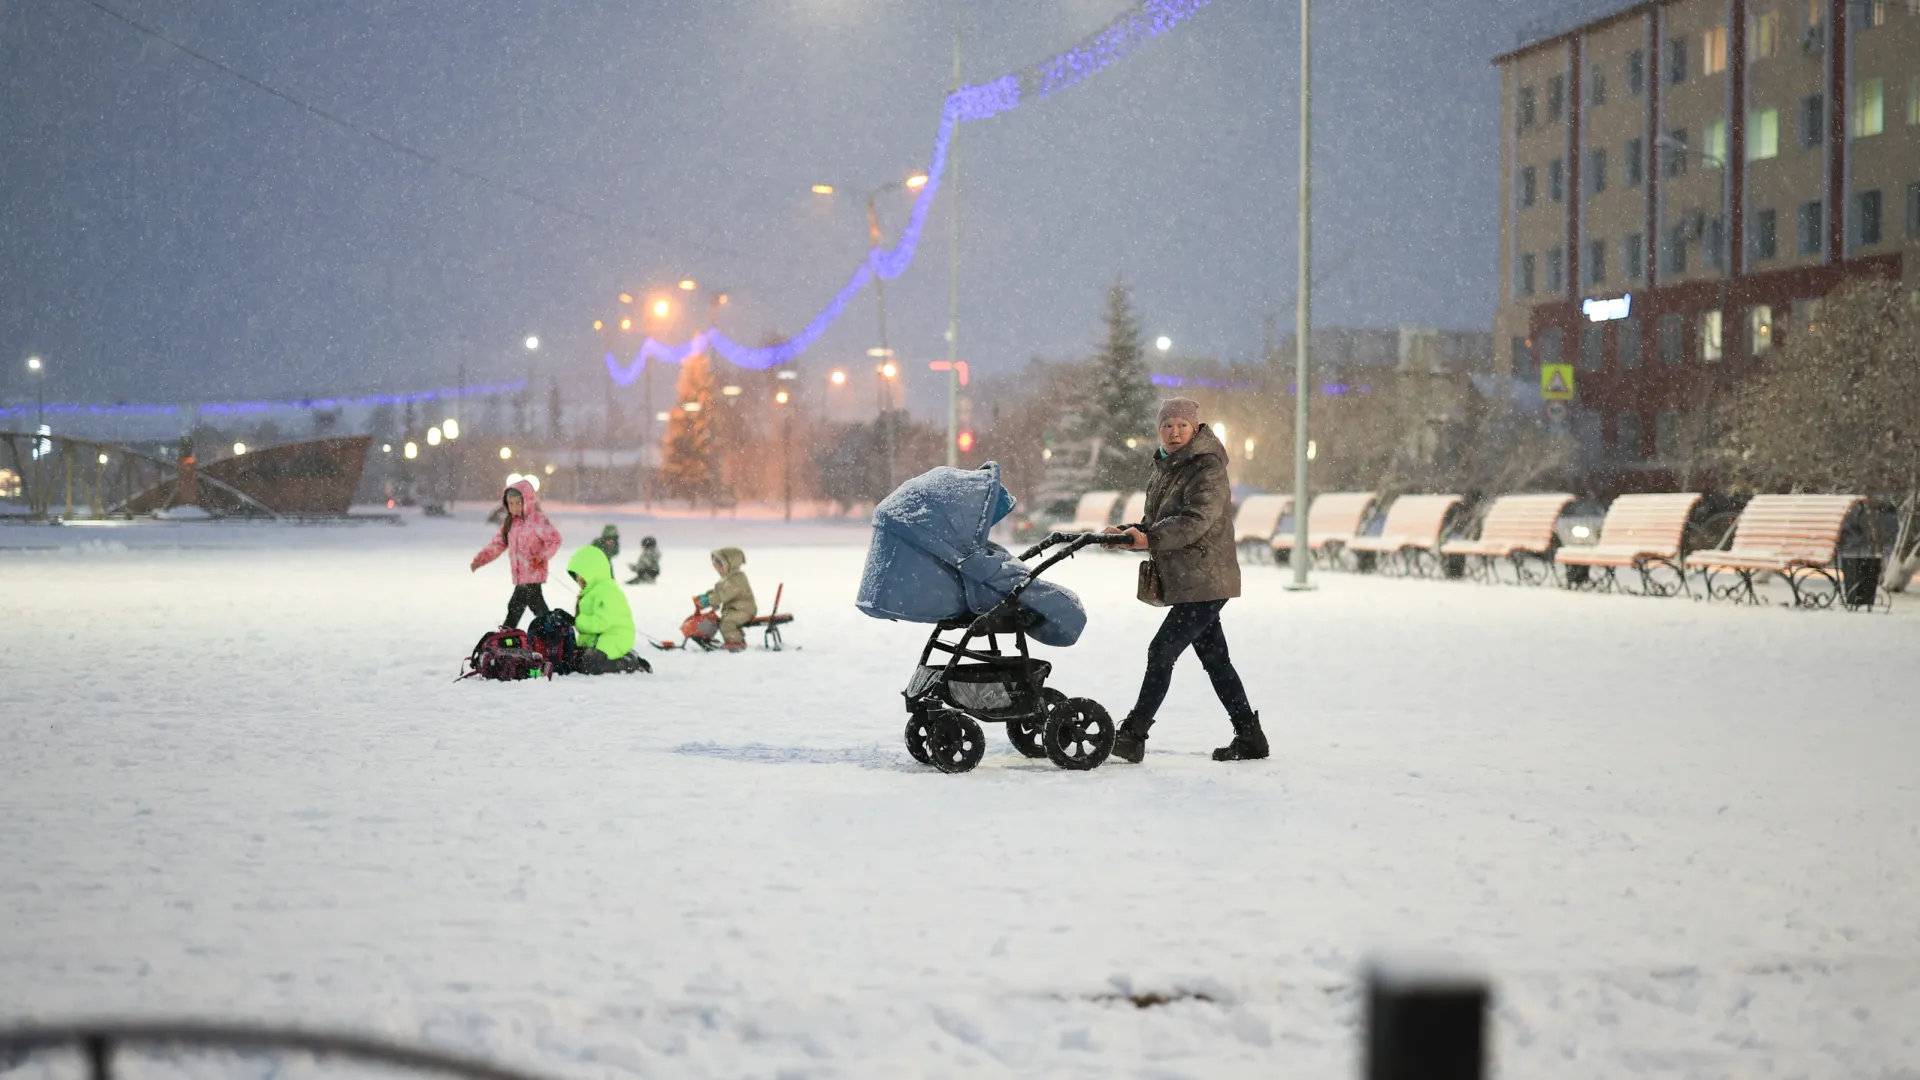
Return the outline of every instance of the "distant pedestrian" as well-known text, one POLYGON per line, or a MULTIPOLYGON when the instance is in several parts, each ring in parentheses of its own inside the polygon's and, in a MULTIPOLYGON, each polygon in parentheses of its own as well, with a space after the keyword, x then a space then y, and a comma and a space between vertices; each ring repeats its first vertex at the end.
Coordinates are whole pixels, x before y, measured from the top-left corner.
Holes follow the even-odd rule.
POLYGON ((1137 702, 1117 731, 1113 755, 1132 764, 1142 762, 1147 735, 1169 690, 1175 661, 1191 646, 1200 659, 1234 730, 1231 743, 1212 752, 1216 761, 1266 758, 1269 746, 1230 657, 1220 617, 1227 600, 1240 595, 1240 571, 1232 523, 1227 449, 1199 418, 1200 406, 1189 398, 1164 400, 1158 413, 1161 448, 1154 456, 1143 521, 1105 530, 1130 535, 1133 549, 1149 551, 1150 560, 1141 573, 1140 600, 1169 609, 1149 647, 1147 667, 1137 702))
POLYGON ((658 579, 661 569, 660 553, 655 537, 647 536, 641 540, 641 551, 635 562, 629 564, 633 575, 628 584, 652 584, 658 579))
POLYGON ((471 560, 470 569, 475 572, 504 553, 508 555, 514 589, 511 595, 503 628, 516 630, 525 611, 531 608, 536 619, 549 611, 541 587, 547 579, 548 563, 562 543, 559 532, 539 509, 537 490, 530 481, 523 479, 506 488, 502 497, 503 519, 499 530, 488 544, 471 560))
POLYGON ((609 524, 603 527, 602 533, 591 545, 599 548, 607 555, 610 564, 620 551, 620 540, 617 526, 609 524))

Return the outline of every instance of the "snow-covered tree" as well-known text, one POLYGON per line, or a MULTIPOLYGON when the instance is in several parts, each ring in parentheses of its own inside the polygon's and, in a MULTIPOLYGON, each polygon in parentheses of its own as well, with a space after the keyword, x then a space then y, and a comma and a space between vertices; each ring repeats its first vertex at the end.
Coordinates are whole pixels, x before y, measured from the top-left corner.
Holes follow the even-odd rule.
POLYGON ((1157 398, 1146 362, 1140 326, 1133 312, 1130 292, 1121 274, 1108 291, 1103 321, 1106 338, 1093 358, 1091 394, 1085 415, 1090 435, 1101 440, 1102 447, 1095 482, 1102 487, 1132 490, 1144 486, 1144 463, 1153 446, 1154 413, 1157 398), (1131 449, 1127 444, 1131 438, 1137 445, 1131 449))

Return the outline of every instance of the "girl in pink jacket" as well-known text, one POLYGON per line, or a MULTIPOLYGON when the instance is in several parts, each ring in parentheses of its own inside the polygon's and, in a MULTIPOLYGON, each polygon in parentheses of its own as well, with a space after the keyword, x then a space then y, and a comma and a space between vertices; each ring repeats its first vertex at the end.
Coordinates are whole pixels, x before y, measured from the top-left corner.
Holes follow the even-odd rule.
POLYGON ((549 611, 541 586, 546 581, 548 563, 563 541, 559 532, 539 509, 537 492, 530 482, 523 479, 508 487, 503 494, 504 518, 500 531, 472 560, 470 567, 474 572, 504 553, 508 554, 514 586, 503 628, 516 629, 525 610, 530 607, 537 619, 549 611))

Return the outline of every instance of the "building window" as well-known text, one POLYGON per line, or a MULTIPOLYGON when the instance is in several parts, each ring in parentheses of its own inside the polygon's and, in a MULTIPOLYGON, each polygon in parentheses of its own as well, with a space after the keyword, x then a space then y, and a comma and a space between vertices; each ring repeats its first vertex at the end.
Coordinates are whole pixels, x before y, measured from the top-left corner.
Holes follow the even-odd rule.
POLYGON ((1688 55, 1687 40, 1683 37, 1675 37, 1667 40, 1667 80, 1669 84, 1677 85, 1686 81, 1687 75, 1687 59, 1688 55))
POLYGON ((1605 192, 1607 181, 1607 153, 1605 149, 1597 148, 1590 148, 1587 156, 1588 188, 1589 195, 1597 195, 1605 192))
POLYGON ((1540 333, 1536 350, 1539 363, 1561 363, 1565 362, 1563 333, 1558 327, 1545 330, 1540 333))
POLYGON ((1519 336, 1510 337, 1510 370, 1516 372, 1523 372, 1533 369, 1533 364, 1528 339, 1519 336))
POLYGON ((1665 365, 1673 365, 1681 363, 1684 359, 1684 315, 1677 313, 1670 313, 1661 315, 1658 330, 1658 349, 1660 362, 1665 365))
POLYGON ((1565 269, 1563 248, 1555 247, 1546 252, 1546 274, 1545 291, 1550 294, 1560 294, 1564 292, 1566 285, 1564 273, 1565 269))
POLYGON ((1790 326, 1794 333, 1812 329, 1820 315, 1821 303, 1820 298, 1802 298, 1792 302, 1790 326))
MULTIPOLYGON (((1908 125, 1920 125, 1920 71, 1909 77, 1908 85, 1906 115, 1906 121, 1908 125)), ((1916 10, 1914 14, 1920 17, 1920 10, 1916 10)))
POLYGON ((1704 221, 1701 232, 1703 261, 1706 266, 1718 270, 1725 269, 1725 247, 1726 233, 1724 220, 1718 216, 1704 221))
POLYGON ((1686 174, 1688 170, 1688 159, 1690 155, 1687 128, 1677 128, 1669 131, 1666 140, 1667 145, 1661 150, 1660 156, 1664 165, 1663 174, 1670 178, 1686 174))
POLYGON ((1723 119, 1714 119, 1706 122, 1703 129, 1702 144, 1699 150, 1702 165, 1713 168, 1724 168, 1727 160, 1727 122, 1723 119))
POLYGON ((1687 263, 1688 227, 1684 223, 1671 226, 1666 230, 1664 260, 1664 272, 1670 275, 1679 275, 1687 272, 1687 263))
POLYGON ((1638 319, 1629 318, 1618 323, 1617 354, 1618 366, 1625 369, 1637 369, 1642 365, 1640 324, 1638 319))
POLYGON ((1622 268, 1625 281, 1639 281, 1644 275, 1644 236, 1639 233, 1630 233, 1624 237, 1622 251, 1622 268))
POLYGON ((1775 9, 1753 16, 1751 23, 1750 40, 1751 58, 1755 60, 1776 58, 1779 54, 1781 44, 1782 18, 1780 12, 1775 9))
POLYGON ((1579 369, 1585 371, 1601 371, 1604 367, 1604 323, 1588 323, 1582 330, 1579 359, 1579 369))
POLYGON ((1535 256, 1531 254, 1524 254, 1519 257, 1517 288, 1518 294, 1522 296, 1532 296, 1535 292, 1535 256))
POLYGON ((1629 187, 1638 187, 1643 182, 1644 174, 1643 141, 1639 137, 1626 141, 1623 166, 1624 174, 1624 183, 1629 187))
POLYGON ((1564 167, 1561 159, 1555 158, 1550 161, 1547 168, 1547 196, 1550 202, 1558 203, 1563 201, 1565 196, 1565 186, 1564 167))
POLYGON ((1878 189, 1858 193, 1854 196, 1853 219, 1853 243, 1856 248, 1876 245, 1881 242, 1881 193, 1878 189))
POLYGON ((1771 352, 1773 344, 1772 335, 1773 316, 1770 305, 1757 305, 1749 311, 1749 328, 1748 340, 1751 353, 1755 356, 1762 356, 1771 352))
POLYGON ((1751 257, 1757 261, 1775 258, 1777 254, 1777 212, 1771 208, 1756 211, 1751 239, 1751 257))
POLYGON ((1863 28, 1877 28, 1885 25, 1887 18, 1887 5, 1886 0, 1863 0, 1862 7, 1862 17, 1863 28))
POLYGON ((1591 106, 1600 106, 1606 104, 1607 94, 1607 82, 1605 69, 1596 65, 1589 68, 1588 74, 1589 102, 1591 106))
POLYGON ((1548 124, 1562 120, 1565 106, 1565 77, 1561 75, 1553 75, 1548 82, 1546 107, 1548 124))
POLYGON ((1884 129, 1884 79, 1874 78, 1857 83, 1853 91, 1849 133, 1858 138, 1880 135, 1884 129))
POLYGON ((1821 252, 1824 235, 1823 222, 1823 205, 1821 199, 1800 203, 1797 216, 1797 252, 1802 255, 1816 255, 1821 252))
POLYGON ((1700 330, 1700 356, 1703 361, 1713 362, 1723 359, 1723 319, 1721 310, 1711 310, 1703 313, 1698 323, 1700 330))
POLYGON ((1816 147, 1824 143, 1825 119, 1825 105, 1823 95, 1815 94, 1801 98, 1799 145, 1804 148, 1816 147))
POLYGON ((1519 170, 1517 186, 1518 204, 1521 209, 1531 208, 1535 204, 1537 195, 1536 170, 1533 166, 1524 166, 1519 170))
POLYGON ((1657 460, 1670 461, 1678 457, 1679 449, 1679 424, 1680 414, 1675 411, 1659 411, 1655 418, 1655 455, 1657 460))
POLYGON ((1910 238, 1920 238, 1920 181, 1908 184, 1906 205, 1907 233, 1910 238))
POLYGON ((1779 114, 1777 109, 1767 108, 1750 110, 1747 129, 1747 160, 1765 160, 1777 157, 1779 150, 1779 114))
POLYGON ((1640 418, 1637 413, 1624 412, 1618 415, 1616 422, 1616 446, 1619 459, 1632 462, 1644 460, 1645 453, 1640 418))
POLYGON ((1519 89, 1517 104, 1517 123, 1519 130, 1524 131, 1531 129, 1536 123, 1536 93, 1533 87, 1529 86, 1519 89))
POLYGON ((1625 75, 1628 94, 1632 96, 1639 96, 1644 92, 1645 80, 1645 63, 1643 51, 1637 49, 1628 53, 1625 63, 1625 75))
POLYGON ((1588 243, 1585 271, 1587 282, 1591 285, 1605 284, 1607 278, 1606 256, 1607 248, 1605 241, 1595 240, 1588 243))
POLYGON ((1712 75, 1724 73, 1727 63, 1727 31, 1725 26, 1716 26, 1706 30, 1702 37, 1703 75, 1712 75))

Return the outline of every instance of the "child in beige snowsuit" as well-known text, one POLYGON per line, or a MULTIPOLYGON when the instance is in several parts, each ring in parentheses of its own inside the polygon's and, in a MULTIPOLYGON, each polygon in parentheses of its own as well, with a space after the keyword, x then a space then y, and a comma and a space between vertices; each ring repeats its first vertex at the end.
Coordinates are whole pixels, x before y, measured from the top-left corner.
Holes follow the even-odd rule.
POLYGON ((745 648, 744 624, 757 615, 757 605, 749 582, 741 568, 746 561, 744 553, 736 547, 726 547, 711 552, 711 563, 721 579, 706 593, 694 599, 700 603, 715 610, 718 614, 720 635, 726 648, 737 651, 745 648))

